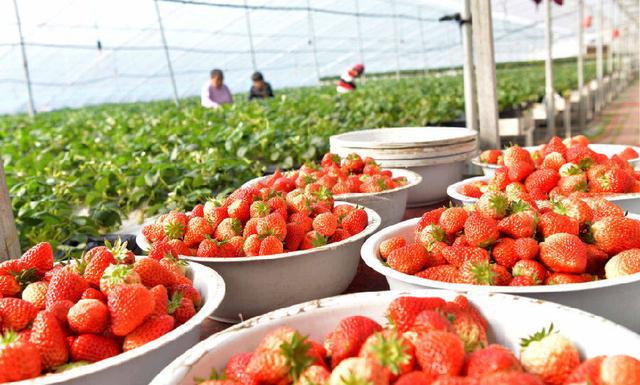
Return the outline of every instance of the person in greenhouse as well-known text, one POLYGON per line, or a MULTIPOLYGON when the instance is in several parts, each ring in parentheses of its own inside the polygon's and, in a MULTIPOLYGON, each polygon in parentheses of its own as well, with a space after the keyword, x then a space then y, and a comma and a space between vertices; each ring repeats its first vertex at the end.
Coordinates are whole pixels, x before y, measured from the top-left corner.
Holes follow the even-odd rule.
POLYGON ((228 104, 233 103, 233 97, 228 87, 223 83, 224 77, 222 70, 218 69, 213 69, 210 73, 210 80, 203 85, 201 92, 201 106, 208 108, 217 108, 224 104, 228 104))
POLYGON ((249 94, 249 100, 256 99, 262 99, 269 98, 274 96, 271 86, 268 82, 264 81, 264 78, 261 72, 256 71, 252 74, 251 79, 253 83, 250 89, 249 94))
POLYGON ((346 93, 356 90, 356 85, 355 80, 361 76, 364 72, 364 65, 360 64, 356 64, 351 68, 343 73, 340 77, 336 89, 338 93, 346 93))

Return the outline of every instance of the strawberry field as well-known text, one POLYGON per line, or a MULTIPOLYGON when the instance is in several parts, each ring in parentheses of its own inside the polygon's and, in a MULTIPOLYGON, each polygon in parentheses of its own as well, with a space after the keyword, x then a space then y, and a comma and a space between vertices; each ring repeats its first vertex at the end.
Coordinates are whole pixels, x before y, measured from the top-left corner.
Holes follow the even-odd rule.
MULTIPOLYGON (((119 105, 107 105, 39 114, 34 119, 25 115, 0 117, 0 146, 17 223, 23 247, 48 239, 58 245, 67 242, 84 242, 88 235, 99 235, 115 230, 129 214, 139 218, 174 208, 186 208, 203 201, 212 194, 224 193, 253 177, 262 174, 267 166, 287 168, 317 159, 328 149, 328 137, 336 133, 367 127, 442 124, 459 118, 464 110, 462 76, 438 76, 372 81, 365 84, 355 93, 337 96, 333 86, 283 90, 272 100, 262 103, 241 102, 217 111, 203 110, 195 99, 183 100, 180 109, 168 101, 119 105)), ((541 63, 505 66, 498 70, 500 110, 511 109, 541 100, 544 90, 544 72, 541 63)), ((564 92, 576 87, 575 62, 556 63, 556 90, 564 92)), ((586 80, 594 78, 595 66, 591 62, 585 69, 586 80)))

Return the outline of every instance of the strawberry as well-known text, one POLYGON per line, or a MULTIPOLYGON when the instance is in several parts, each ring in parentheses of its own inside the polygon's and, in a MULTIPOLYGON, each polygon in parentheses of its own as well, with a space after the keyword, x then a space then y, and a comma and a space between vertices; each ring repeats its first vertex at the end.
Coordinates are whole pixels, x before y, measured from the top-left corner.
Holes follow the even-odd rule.
POLYGON ((428 261, 428 255, 426 250, 421 244, 414 243, 398 248, 390 253, 387 260, 388 265, 393 269, 406 274, 415 274, 424 268, 428 261))
POLYGON ((64 331, 55 316, 51 313, 47 311, 40 311, 35 318, 31 330, 31 334, 29 341, 34 344, 40 353, 43 369, 51 369, 57 366, 64 364, 68 361, 69 355, 68 347, 64 331))
POLYGON ((243 250, 245 255, 248 256, 254 256, 259 255, 259 251, 260 247, 262 241, 261 240, 257 234, 253 234, 247 238, 246 239, 243 246, 243 250))
POLYGON ((329 237, 335 233, 338 225, 338 221, 336 216, 332 213, 322 213, 315 217, 312 224, 314 230, 324 236, 329 237))
POLYGON ((236 218, 229 217, 222 220, 218 226, 215 231, 215 238, 220 241, 226 240, 238 235, 242 235, 242 225, 241 221, 236 218))
POLYGON ((620 168, 614 167, 608 169, 601 175, 594 179, 589 179, 589 189, 591 192, 606 193, 624 193, 629 191, 632 185, 633 181, 632 179, 626 171, 620 168))
POLYGON ((335 368, 341 361, 351 357, 355 357, 368 337, 374 333, 382 330, 382 327, 376 322, 364 316, 352 316, 343 319, 332 332, 329 333, 325 339, 324 346, 328 354, 331 358, 331 367, 335 368))
POLYGON ((467 212, 464 208, 458 207, 452 207, 445 210, 440 217, 439 222, 440 227, 444 230, 446 234, 454 234, 462 230, 465 222, 468 216, 467 212))
POLYGON ((256 217, 254 218, 250 218, 245 225, 243 231, 242 236, 246 238, 247 237, 254 234, 257 234, 257 229, 258 221, 259 223, 261 217, 256 217))
POLYGON ((125 352, 139 347, 164 335, 173 330, 174 324, 174 319, 169 315, 164 314, 151 317, 131 332, 125 336, 122 348, 125 352))
POLYGON ((319 365, 311 365, 304 370, 294 385, 310 385, 327 384, 331 375, 331 373, 328 369, 323 366, 319 365))
POLYGON ((388 373, 384 368, 372 360, 360 357, 353 357, 344 360, 333 370, 329 379, 329 384, 334 385, 364 384, 371 385, 389 385, 388 373))
POLYGON ((483 193, 479 186, 475 184, 464 184, 460 189, 459 193, 460 193, 465 196, 475 198, 479 198, 481 197, 483 193))
POLYGON ((415 233, 415 242, 420 244, 424 247, 427 248, 431 245, 436 242, 441 242, 445 240, 446 234, 440 226, 436 225, 427 225, 420 232, 415 233))
POLYGON ((28 341, 19 340, 17 332, 6 332, 0 340, 0 381, 5 382, 10 382, 23 380, 39 376, 41 373, 42 365, 39 351, 35 345, 28 341))
POLYGON ((499 238, 499 233, 496 220, 482 215, 478 213, 472 213, 465 222, 464 227, 464 231, 467 243, 471 246, 478 247, 487 247, 493 244, 499 238))
POLYGON ((148 251, 148 257, 158 260, 160 260, 168 255, 173 255, 171 256, 177 257, 178 255, 177 251, 174 255, 174 251, 169 244, 169 240, 165 238, 153 243, 150 247, 148 251))
POLYGON ((469 258, 465 260, 459 268, 460 280, 463 283, 478 285, 497 285, 496 276, 488 259, 481 258, 469 258))
POLYGON ((640 221, 624 217, 605 217, 593 223, 591 227, 591 231, 595 245, 600 249, 610 255, 614 255, 622 251, 635 248, 640 248, 640 221))
POLYGON ((226 207, 221 207, 218 201, 213 200, 209 200, 204 204, 203 213, 204 217, 213 229, 216 229, 223 220, 228 217, 228 215, 226 207))
POLYGON ((204 240, 205 236, 213 236, 214 230, 209 224, 205 218, 201 217, 195 217, 188 221, 187 227, 185 231, 184 238, 184 242, 187 247, 194 247, 204 240))
POLYGON ((567 149, 566 145, 562 142, 562 139, 557 136, 553 136, 548 143, 544 148, 544 155, 548 155, 552 153, 558 153, 563 156, 566 155, 567 149))
POLYGON ((20 259, 24 269, 35 269, 38 273, 43 274, 48 270, 52 269, 54 261, 53 251, 51 245, 47 242, 41 242, 32 247, 23 254, 20 259))
POLYGON ((513 266, 519 259, 515 252, 515 240, 508 238, 502 238, 495 244, 491 252, 492 256, 497 263, 509 269, 511 269, 513 266))
POLYGON ((600 381, 601 369, 601 365, 606 356, 595 356, 597 357, 590 358, 584 361, 572 371, 565 381, 566 384, 580 384, 584 383, 594 385, 602 385, 600 381))
POLYGON ((391 238, 387 239, 380 243, 379 250, 380 256, 383 260, 387 260, 388 257, 391 252, 402 247, 406 246, 406 240, 402 237, 396 236, 391 238))
POLYGON ((451 283, 460 283, 460 277, 458 269, 454 266, 450 265, 439 265, 437 266, 430 267, 416 274, 416 276, 421 278, 444 282, 451 283))
POLYGON ((118 355, 120 352, 120 347, 117 341, 112 338, 104 336, 92 334, 81 334, 74 338, 70 345, 70 353, 72 361, 80 361, 95 362, 118 355))
POLYGON ((418 233, 421 232, 423 228, 429 225, 438 225, 442 213, 447 209, 443 207, 442 207, 428 211, 423 214, 416 227, 414 231, 418 233))
POLYGON ((525 275, 521 275, 513 278, 509 284, 509 286, 533 286, 539 284, 530 277, 531 276, 525 275))
POLYGON ((500 220, 497 225, 499 231, 504 234, 514 238, 520 238, 533 237, 536 229, 536 217, 529 212, 517 212, 506 217, 500 220))
POLYGON ((31 303, 32 303, 37 310, 41 310, 45 308, 46 299, 46 295, 48 287, 48 283, 44 281, 37 281, 30 284, 26 286, 21 295, 22 299, 31 303))
POLYGON ((71 300, 59 300, 54 303, 50 306, 46 310, 55 316, 61 326, 66 328, 68 325, 68 321, 67 317, 69 311, 74 304, 71 300))
POLYGON ((600 369, 600 378, 603 385, 630 385, 640 383, 640 361, 632 357, 624 355, 616 355, 607 357, 602 361, 600 369))
POLYGON ((432 330, 437 330, 454 332, 452 326, 448 319, 442 314, 435 310, 424 310, 419 313, 415 318, 415 320, 409 331, 419 334, 428 332, 432 330))
POLYGON ((260 246, 258 251, 258 255, 262 256, 267 255, 271 255, 283 253, 284 252, 282 241, 277 237, 273 235, 268 235, 261 241, 260 246))
POLYGON ((442 252, 448 245, 444 242, 434 242, 427 246, 427 255, 428 257, 426 266, 431 267, 446 264, 447 262, 442 253, 442 252))
POLYGON ((196 254, 197 257, 207 257, 211 258, 219 256, 220 252, 218 244, 220 244, 215 240, 210 239, 212 238, 205 238, 199 245, 196 254))
POLYGON ((163 315, 168 314, 168 292, 165 286, 160 285, 156 285, 150 289, 150 291, 154 298, 154 304, 155 302, 153 313, 152 311, 151 316, 158 315, 163 315))
POLYGON ((528 162, 533 163, 533 161, 529 152, 521 147, 517 146, 511 146, 503 151, 503 157, 504 165, 508 167, 518 161, 524 161, 528 162))
POLYGON ((230 218, 234 218, 239 220, 240 222, 245 223, 250 217, 250 208, 253 201, 251 195, 247 195, 234 199, 229 199, 230 201, 227 206, 227 212, 230 218))
POLYGON ((500 219, 506 216, 509 205, 509 201, 507 195, 502 192, 489 191, 481 196, 476 203, 476 210, 485 217, 496 219, 500 219))
POLYGON ((109 311, 106 305, 101 301, 93 299, 82 299, 70 308, 67 317, 68 323, 71 330, 78 334, 90 333, 99 334, 103 332, 107 327, 108 323, 109 311))
POLYGON ((186 297, 181 293, 174 293, 168 305, 168 312, 172 315, 175 320, 176 326, 181 325, 186 322, 196 314, 195 308, 191 299, 186 297))
POLYGON ((15 276, 11 275, 0 275, 0 295, 4 297, 15 296, 19 294, 21 289, 18 281, 15 276))
POLYGON ((185 298, 189 298, 197 309, 202 305, 202 298, 200 294, 197 289, 190 285, 186 284, 179 284, 171 287, 169 292, 172 296, 176 293, 182 294, 185 298))
POLYGON ((367 226, 368 222, 368 216, 365 210, 361 209, 355 209, 346 214, 342 220, 341 225, 349 234, 354 235, 359 233, 364 230, 367 226))
MULTIPOLYGON (((253 355, 252 351, 251 352, 243 353, 235 354, 229 359, 226 366, 225 371, 226 378, 237 382, 243 385, 258 385, 258 384, 247 371, 247 367, 253 355)), ((304 377, 304 371, 301 377, 304 377)))
POLYGON ((137 272, 134 271, 132 266, 122 265, 110 265, 105 271, 102 277, 101 277, 99 286, 102 293, 108 295, 111 289, 116 286, 122 284, 127 284, 140 283, 141 281, 140 277, 137 272))
POLYGON ((570 175, 561 177, 557 185, 559 193, 565 195, 569 195, 576 192, 587 192, 588 190, 587 178, 585 174, 579 174, 575 175, 570 175))
POLYGON ((332 165, 340 165, 341 159, 339 155, 335 154, 329 152, 324 154, 321 161, 321 166, 324 168, 328 167, 332 165))
POLYGON ((640 272, 640 249, 636 248, 623 251, 615 255, 606 263, 605 268, 606 278, 608 279, 615 278, 640 272))
POLYGON ((143 235, 149 242, 154 243, 164 238, 165 236, 163 224, 155 223, 154 224, 150 224, 143 226, 141 231, 143 235))
POLYGON ((610 258, 606 253, 601 250, 596 246, 591 244, 585 244, 587 252, 587 265, 585 271, 590 274, 599 274, 604 270, 605 265, 610 258))
POLYGON ((19 259, 11 259, 0 262, 0 275, 18 275, 23 272, 25 268, 23 260, 19 259))
POLYGON ((533 259, 537 256, 539 251, 539 247, 538 243, 535 239, 531 238, 520 238, 516 239, 513 245, 513 249, 514 253, 519 260, 528 259, 533 259))
POLYGON ((264 217, 270 213, 270 209, 268 204, 266 202, 262 201, 256 201, 251 204, 250 209, 250 217, 253 218, 260 218, 264 217))
POLYGON ((465 355, 464 344, 458 335, 448 332, 435 330, 428 333, 421 335, 415 343, 416 355, 417 360, 424 373, 431 375, 458 375, 461 371, 463 367, 465 355))
POLYGON ((555 272, 566 273, 574 273, 579 274, 585 272, 587 261, 587 254, 586 247, 579 237, 575 235, 563 233, 557 233, 545 238, 544 242, 540 244, 540 260, 551 270, 555 272))
POLYGON ((491 150, 485 150, 480 154, 479 158, 480 162, 491 164, 497 164, 498 160, 498 158, 502 155, 502 151, 494 149, 489 149, 491 150))
POLYGON ((170 286, 176 283, 176 278, 174 274, 161 265, 159 261, 151 258, 141 258, 134 263, 133 267, 133 271, 139 275, 142 284, 148 287, 152 287, 158 285, 170 286))
POLYGON ((488 252, 484 249, 477 247, 451 246, 450 247, 446 247, 442 250, 442 254, 448 263, 458 268, 466 261, 470 260, 475 261, 484 260, 489 261, 490 257, 488 252))
POLYGON ((414 345, 401 335, 396 330, 383 330, 385 331, 375 333, 368 337, 362 346, 359 355, 361 357, 372 360, 390 371, 393 379, 412 370, 415 364, 414 355, 414 345))
POLYGON ((625 215, 624 211, 618 206, 611 202, 604 199, 598 198, 589 198, 583 200, 592 210, 593 216, 592 220, 594 222, 606 217, 624 217, 625 215))
POLYGON ((285 240, 286 234, 286 221, 280 214, 276 213, 271 213, 258 221, 257 227, 257 231, 258 235, 262 238, 269 236, 274 236, 281 241, 285 240))
POLYGON ((547 384, 552 385, 562 385, 571 372, 580 364, 579 353, 573 344, 565 337, 553 331, 553 323, 548 330, 544 329, 521 341, 521 351, 520 360, 523 367, 527 372, 537 375, 547 384))
MULTIPOLYGON (((512 371, 510 372, 500 372, 488 374, 480 378, 478 385, 545 385, 539 377, 532 374, 512 371)), ((477 385, 473 381, 472 384, 477 385)), ((434 385, 438 385, 435 382, 434 385)))
POLYGON ((565 164, 566 160, 562 154, 558 152, 552 152, 547 154, 544 158, 542 163, 541 168, 546 169, 559 170, 561 166, 565 164))
POLYGON ((557 273, 552 273, 545 279, 544 284, 547 285, 551 285, 568 284, 589 282, 593 280, 593 277, 588 274, 583 274, 577 275, 579 274, 557 273))
POLYGON ((246 367, 246 371, 250 374, 253 380, 259 383, 288 383, 292 380, 296 380, 307 366, 308 366, 314 361, 308 354, 312 345, 308 342, 307 338, 302 336, 296 331, 288 327, 281 327, 271 331, 265 335, 256 349, 246 367))
POLYGON ((69 300, 74 303, 78 301, 82 295, 82 294, 88 287, 88 283, 83 277, 67 268, 64 268, 57 271, 52 277, 47 291, 46 300, 46 307, 47 309, 56 302, 60 300, 69 300))
POLYGON ((111 328, 114 335, 119 336, 125 336, 142 324, 147 317, 153 312, 155 304, 153 294, 146 288, 140 284, 122 284, 112 288, 109 292, 108 297, 108 306, 111 317, 111 328))
POLYGON ((514 265, 512 269, 512 273, 514 277, 523 276, 527 276, 531 278, 536 284, 545 280, 547 276, 547 270, 539 262, 532 260, 520 260, 514 265))
POLYGON ((533 172, 526 178, 525 183, 526 190, 530 192, 533 191, 540 191, 544 193, 547 193, 556 186, 560 178, 559 174, 556 170, 548 169, 540 169, 533 172))
POLYGON ((39 310, 30 302, 17 298, 0 298, 0 318, 2 321, 2 326, 3 330, 8 330, 19 331, 25 328, 28 324, 32 322, 39 310))
POLYGON ((353 153, 348 155, 343 160, 342 166, 346 167, 349 172, 355 174, 360 174, 364 167, 364 163, 361 157, 357 153, 353 153))
POLYGON ((425 310, 433 310, 437 309, 445 304, 445 301, 439 298, 402 296, 395 299, 390 303, 387 309, 387 316, 398 332, 403 333, 410 329, 413 325, 418 315, 425 310))
POLYGON ((541 215, 538 225, 538 229, 545 239, 550 236, 557 233, 565 233, 575 235, 579 235, 579 223, 576 219, 550 211, 541 215))
POLYGON ((300 246, 300 250, 305 250, 325 245, 328 242, 327 238, 318 233, 314 230, 313 230, 306 233, 300 246))
POLYGON ((468 376, 480 376, 492 373, 500 372, 519 371, 523 371, 519 361, 509 349, 501 345, 493 344, 479 350, 477 350, 470 354, 467 361, 465 371, 468 376))
POLYGON ((164 229, 165 235, 171 239, 179 239, 183 237, 188 223, 188 219, 185 213, 176 211, 171 211, 165 218, 163 222, 164 229))
POLYGON ((588 204, 581 200, 576 198, 566 198, 559 202, 556 202, 553 209, 555 213, 568 216, 577 220, 581 227, 587 223, 591 223, 593 219, 593 211, 588 204))

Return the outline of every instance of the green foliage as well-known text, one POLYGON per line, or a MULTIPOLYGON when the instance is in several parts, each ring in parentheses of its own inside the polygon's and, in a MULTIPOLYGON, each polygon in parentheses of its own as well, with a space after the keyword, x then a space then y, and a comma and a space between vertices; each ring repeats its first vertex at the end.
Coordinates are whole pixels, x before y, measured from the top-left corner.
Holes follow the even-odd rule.
MULTIPOLYGON (((328 148, 328 138, 334 134, 351 130, 390 126, 414 126, 445 123, 459 118, 464 110, 462 77, 441 76, 369 81, 352 94, 337 95, 333 86, 284 90, 274 99, 258 102, 242 101, 215 111, 202 109, 195 98, 183 100, 180 109, 168 101, 98 106, 42 113, 33 118, 23 115, 0 117, 0 154, 4 162, 15 216, 23 248, 41 241, 51 241, 58 249, 63 242, 85 243, 87 236, 97 236, 113 230, 128 216, 143 217, 175 208, 187 209, 213 195, 225 192, 262 173, 267 166, 288 168, 318 159, 328 148)), ((537 63, 520 67, 512 66, 498 71, 500 107, 504 109, 540 100, 544 92, 543 67, 537 63)), ((574 82, 575 63, 557 64, 556 83, 570 88, 574 82)))

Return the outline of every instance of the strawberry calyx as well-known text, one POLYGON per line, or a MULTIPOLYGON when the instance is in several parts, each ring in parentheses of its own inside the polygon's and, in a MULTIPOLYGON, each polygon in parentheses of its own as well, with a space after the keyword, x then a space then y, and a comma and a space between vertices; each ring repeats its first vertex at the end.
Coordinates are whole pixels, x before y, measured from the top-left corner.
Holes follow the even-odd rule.
POLYGON ((36 282, 40 280, 40 276, 38 274, 37 269, 33 268, 23 270, 18 273, 13 272, 11 273, 15 278, 19 284, 22 290, 31 283, 36 282))
POLYGON ((5 345, 7 345, 16 341, 17 341, 18 337, 18 333, 12 330, 6 330, 0 337, 0 344, 5 345))
POLYGON ((301 335, 296 331, 292 336, 290 341, 286 342, 282 342, 279 348, 286 361, 286 365, 289 369, 289 377, 294 381, 296 381, 304 370, 314 362, 314 360, 308 353, 312 346, 307 337, 301 335))
POLYGON ((168 303, 168 314, 174 314, 175 312, 179 307, 181 303, 183 297, 183 293, 181 292, 176 292, 178 291, 174 292, 169 302, 168 303))
POLYGON ((589 169, 593 164, 594 163, 592 159, 589 157, 585 157, 578 162, 578 167, 581 169, 585 171, 589 169))
POLYGON ((493 285, 495 281, 495 273, 492 269, 488 261, 479 261, 481 262, 472 263, 470 268, 470 272, 474 283, 482 285, 493 285))
POLYGON ((532 342, 536 341, 540 341, 552 334, 557 333, 557 331, 554 331, 554 326, 552 322, 548 329, 544 328, 526 338, 522 338, 520 344, 521 347, 524 348, 528 347, 532 342))
POLYGON ((374 357, 379 364, 387 368, 395 375, 400 374, 401 366, 409 364, 411 360, 411 355, 407 352, 408 348, 399 337, 393 334, 386 336, 379 332, 375 333, 376 342, 370 347, 374 357))
POLYGON ((198 384, 211 380, 211 381, 220 380, 226 380, 226 372, 219 373, 216 368, 212 368, 210 374, 207 378, 199 377, 195 377, 193 378, 194 382, 198 384))
POLYGON ((79 367, 84 366, 91 364, 90 362, 86 361, 75 361, 69 363, 57 366, 53 368, 53 372, 58 373, 59 373, 79 367))
POLYGON ((505 196, 500 194, 497 194, 491 197, 490 197, 489 201, 490 205, 492 208, 498 215, 502 216, 506 215, 509 204, 508 200, 505 196))
POLYGON ((527 203, 521 200, 516 200, 512 202, 511 202, 509 206, 509 212, 512 214, 523 212, 527 211, 531 209, 531 206, 527 203))
POLYGON ((166 222, 164 227, 165 233, 170 239, 177 239, 181 238, 184 234, 184 226, 182 223, 171 221, 167 222, 166 222))
POLYGON ((120 263, 124 262, 127 256, 128 252, 127 245, 127 241, 123 242, 118 237, 113 245, 107 240, 104 241, 104 243, 107 248, 111 253, 115 260, 120 263))
POLYGON ((345 385, 371 385, 371 381, 365 378, 360 377, 356 376, 353 372, 350 372, 348 376, 340 379, 342 384, 345 385))
POLYGON ((311 238, 311 244, 315 247, 317 247, 322 246, 326 244, 328 240, 328 237, 326 237, 318 233, 315 233, 311 238))
POLYGON ((106 273, 101 278, 106 279, 109 285, 114 286, 119 284, 126 283, 128 275, 133 271, 133 267, 128 265, 112 265, 110 272, 106 273))

